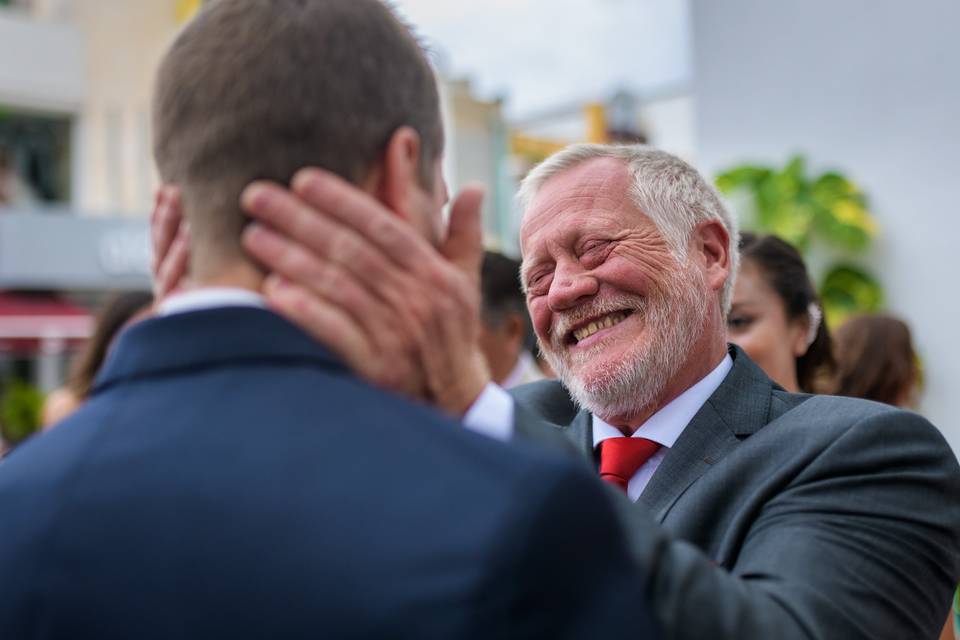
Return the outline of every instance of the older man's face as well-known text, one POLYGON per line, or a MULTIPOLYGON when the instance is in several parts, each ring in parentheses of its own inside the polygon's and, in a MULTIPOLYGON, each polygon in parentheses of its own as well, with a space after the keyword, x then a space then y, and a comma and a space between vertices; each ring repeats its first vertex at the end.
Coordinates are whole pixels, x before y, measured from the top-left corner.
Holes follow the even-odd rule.
POLYGON ((592 160, 548 179, 529 207, 521 229, 521 243, 524 257, 522 271, 529 309, 543 353, 581 405, 604 418, 637 413, 655 400, 684 363, 689 349, 702 332, 707 293, 702 273, 688 263, 677 261, 654 223, 634 205, 629 195, 631 177, 622 161, 606 158, 592 160))

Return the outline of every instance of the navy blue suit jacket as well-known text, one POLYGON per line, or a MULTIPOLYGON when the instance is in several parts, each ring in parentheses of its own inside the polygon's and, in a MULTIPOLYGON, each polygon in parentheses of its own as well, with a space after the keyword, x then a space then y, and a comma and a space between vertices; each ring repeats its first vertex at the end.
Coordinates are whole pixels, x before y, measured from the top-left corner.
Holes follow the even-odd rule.
POLYGON ((126 330, 114 348, 87 404, 54 430, 23 445, 0 465, 0 638, 140 639, 165 638, 499 638, 650 638, 641 576, 634 569, 604 491, 585 469, 547 453, 487 440, 428 410, 365 385, 297 328, 267 310, 237 307, 185 313, 145 321, 126 330))

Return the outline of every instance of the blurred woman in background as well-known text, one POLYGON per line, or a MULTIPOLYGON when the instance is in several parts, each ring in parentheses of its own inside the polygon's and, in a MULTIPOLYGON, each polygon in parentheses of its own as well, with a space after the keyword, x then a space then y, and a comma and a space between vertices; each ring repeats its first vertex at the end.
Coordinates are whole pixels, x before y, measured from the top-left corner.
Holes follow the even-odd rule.
POLYGON ((914 350, 909 327, 902 320, 886 315, 877 314, 855 316, 846 321, 837 331, 835 345, 837 364, 836 382, 833 391, 836 395, 864 398, 900 407, 910 408, 915 406, 920 374, 917 356, 914 350))
POLYGON ((96 376, 105 359, 111 345, 119 331, 150 310, 153 300, 151 293, 137 291, 119 294, 110 299, 102 308, 98 315, 93 335, 75 359, 66 385, 54 391, 48 396, 43 409, 43 428, 47 429, 76 410, 89 395, 96 376))
POLYGON ((835 365, 832 352, 830 335, 824 323, 819 300, 800 253, 791 245, 775 236, 744 232, 740 239, 741 265, 735 284, 732 307, 728 317, 728 340, 740 346, 755 363, 773 380, 789 392, 819 392, 828 389, 835 365))

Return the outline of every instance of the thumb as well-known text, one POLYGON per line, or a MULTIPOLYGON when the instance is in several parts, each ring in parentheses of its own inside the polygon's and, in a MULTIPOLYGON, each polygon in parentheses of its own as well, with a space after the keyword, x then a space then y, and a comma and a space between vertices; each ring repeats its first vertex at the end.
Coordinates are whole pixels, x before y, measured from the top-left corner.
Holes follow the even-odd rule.
POLYGON ((481 212, 484 190, 481 185, 468 185, 458 195, 451 206, 447 237, 442 246, 442 254, 451 262, 474 279, 478 279, 483 253, 481 212))

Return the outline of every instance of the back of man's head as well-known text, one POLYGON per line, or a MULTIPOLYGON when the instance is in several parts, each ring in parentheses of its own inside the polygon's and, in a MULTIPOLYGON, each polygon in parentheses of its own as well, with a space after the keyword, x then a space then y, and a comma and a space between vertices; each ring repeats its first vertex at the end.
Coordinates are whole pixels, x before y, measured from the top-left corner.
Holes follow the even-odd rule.
POLYGON ((481 271, 482 309, 483 322, 480 343, 495 381, 501 384, 515 367, 520 353, 532 346, 533 336, 522 290, 519 281, 520 261, 492 251, 485 251, 481 271))
POLYGON ((256 178, 286 183, 304 166, 320 166, 356 183, 363 181, 379 159, 394 130, 407 125, 420 135, 419 177, 424 187, 431 187, 434 165, 443 145, 437 90, 433 74, 415 38, 380 0, 213 0, 183 29, 163 59, 157 79, 153 109, 155 158, 163 180, 181 187, 185 215, 191 226, 194 270, 210 271, 241 257, 240 238, 245 219, 238 204, 242 189, 256 178))
POLYGON ((520 286, 519 276, 520 270, 520 262, 502 254, 488 250, 484 252, 481 273, 481 283, 484 320, 491 327, 497 325, 508 315, 512 313, 526 313, 525 297, 520 286))

